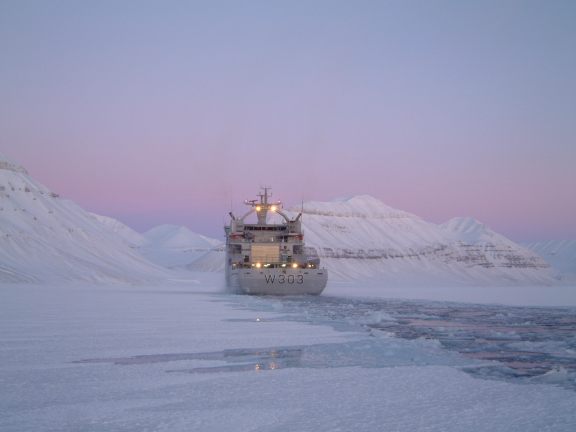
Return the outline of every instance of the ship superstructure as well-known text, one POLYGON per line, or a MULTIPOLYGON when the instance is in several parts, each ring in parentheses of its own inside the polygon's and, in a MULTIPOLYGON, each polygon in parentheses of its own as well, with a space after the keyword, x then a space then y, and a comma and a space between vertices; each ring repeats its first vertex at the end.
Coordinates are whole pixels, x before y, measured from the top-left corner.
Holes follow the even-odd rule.
POLYGON ((326 269, 320 267, 320 261, 314 249, 305 246, 301 223, 302 213, 292 220, 282 210, 282 203, 270 201, 269 188, 263 188, 263 193, 259 194, 257 200, 244 201, 251 209, 239 219, 230 212, 231 222, 225 227, 226 237, 226 282, 230 290, 238 293, 268 295, 319 295, 326 286, 328 274, 326 269), (282 223, 267 223, 269 214, 278 214, 282 219, 282 223), (245 220, 255 212, 257 219, 256 223, 246 223, 245 220))

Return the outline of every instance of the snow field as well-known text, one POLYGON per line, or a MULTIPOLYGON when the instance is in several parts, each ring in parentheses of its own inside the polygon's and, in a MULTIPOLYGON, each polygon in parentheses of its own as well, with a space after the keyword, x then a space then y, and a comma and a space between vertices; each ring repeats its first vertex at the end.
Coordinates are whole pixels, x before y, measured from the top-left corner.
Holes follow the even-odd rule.
MULTIPOLYGON (((378 430, 401 431, 572 431, 576 425, 576 393, 546 385, 520 385, 472 378, 458 368, 470 362, 440 349, 434 341, 395 339, 358 331, 337 331, 329 327, 285 320, 281 303, 275 302, 268 311, 261 311, 266 299, 221 295, 216 281, 198 276, 200 283, 160 287, 104 286, 3 286, 0 292, 0 430, 5 431, 182 431, 199 430, 222 431, 371 431, 378 430), (213 353, 221 350, 303 346, 302 366, 273 370, 193 372, 195 368, 223 367, 236 361, 223 357, 210 360, 173 357, 178 354, 213 353), (352 361, 362 366, 346 366, 352 361), (129 358, 133 363, 118 364, 129 358)), ((241 357, 237 363, 255 366, 241 357)), ((372 315, 367 320, 386 319, 372 315)))

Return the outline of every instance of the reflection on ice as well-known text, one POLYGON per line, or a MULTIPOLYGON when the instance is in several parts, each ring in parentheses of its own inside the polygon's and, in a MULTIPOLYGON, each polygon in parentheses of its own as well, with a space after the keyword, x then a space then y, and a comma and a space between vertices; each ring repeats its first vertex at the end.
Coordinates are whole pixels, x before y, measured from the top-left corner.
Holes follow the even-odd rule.
POLYGON ((303 347, 289 347, 284 348, 240 349, 233 349, 216 352, 196 353, 178 353, 143 355, 127 357, 90 359, 80 360, 74 363, 112 363, 118 365, 131 365, 200 360, 215 361, 221 361, 234 364, 222 366, 198 367, 183 369, 172 369, 167 371, 172 372, 209 373, 228 372, 259 371, 302 366, 301 360, 303 347))
POLYGON ((407 344, 399 339, 383 338, 371 338, 358 341, 297 346, 274 347, 251 349, 232 349, 214 352, 158 354, 126 357, 79 360, 75 363, 112 363, 118 365, 133 365, 157 363, 178 363, 178 367, 172 366, 167 372, 205 373, 260 371, 293 368, 316 368, 361 367, 371 368, 416 365, 442 365, 463 366, 472 363, 441 352, 433 341, 423 341, 419 344, 407 344), (227 363, 206 367, 198 367, 196 361, 210 361, 227 363))
MULTIPOLYGON (((251 366, 246 368, 242 367, 233 368, 228 370, 251 370, 274 369, 281 367, 291 367, 298 366, 302 352, 302 347, 290 347, 288 348, 237 349, 234 349, 214 352, 196 353, 175 353, 144 355, 126 357, 110 358, 88 359, 76 361, 75 363, 111 363, 119 365, 130 365, 160 363, 195 360, 222 361, 240 363, 244 364, 240 366, 251 366)), ((218 371, 216 366, 215 368, 199 368, 191 371, 206 372, 210 370, 218 371)))

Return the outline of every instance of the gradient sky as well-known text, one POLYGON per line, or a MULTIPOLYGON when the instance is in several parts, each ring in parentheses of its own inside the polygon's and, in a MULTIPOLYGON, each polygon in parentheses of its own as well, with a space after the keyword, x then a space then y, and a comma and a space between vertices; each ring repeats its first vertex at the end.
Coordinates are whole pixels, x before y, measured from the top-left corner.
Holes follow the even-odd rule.
POLYGON ((242 199, 253 197, 263 183, 273 186, 276 198, 288 204, 368 193, 391 205, 437 223, 455 216, 473 216, 514 240, 576 238, 576 1, 545 0, 539 1, 62 1, 0 0, 0 152, 24 165, 37 180, 92 211, 116 217, 140 231, 162 223, 184 224, 196 231, 221 238, 223 222, 231 204, 240 213, 242 199))

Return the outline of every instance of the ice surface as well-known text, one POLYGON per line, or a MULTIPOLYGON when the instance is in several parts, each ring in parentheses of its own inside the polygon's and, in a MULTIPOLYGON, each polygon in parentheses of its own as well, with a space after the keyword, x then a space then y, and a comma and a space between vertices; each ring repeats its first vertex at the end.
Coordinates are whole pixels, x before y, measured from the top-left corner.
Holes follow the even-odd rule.
POLYGON ((330 281, 324 293, 328 295, 348 297, 368 297, 390 299, 401 299, 447 301, 472 303, 532 306, 576 306, 576 284, 568 285, 543 286, 533 285, 526 286, 518 285, 510 285, 504 286, 492 285, 462 286, 457 284, 445 285, 398 284, 380 283, 376 280, 368 281, 344 282, 330 281))
POLYGON ((472 359, 489 361, 463 368, 472 374, 488 378, 513 380, 517 382, 551 382, 576 391, 576 307, 555 308, 470 304, 445 302, 430 302, 397 300, 348 298, 323 296, 314 298, 266 299, 266 303, 280 304, 283 311, 295 313, 295 318, 306 322, 331 323, 339 329, 345 324, 352 325, 356 324, 380 332, 404 339, 437 341, 444 348, 472 359))
POLYGON ((445 344, 463 331, 465 335, 492 336, 490 343, 518 351, 538 349, 549 354, 571 349, 569 336, 557 337, 553 330, 572 325, 568 309, 533 309, 480 306, 457 306, 427 302, 345 300, 328 297, 280 299, 220 295, 218 278, 197 274, 197 283, 159 287, 111 286, 57 286, 3 285, 0 289, 0 430, 5 431, 276 431, 364 431, 385 430, 408 431, 573 431, 576 426, 576 392, 562 387, 570 368, 554 369, 540 375, 539 382, 510 377, 479 378, 469 370, 490 365, 501 367, 501 361, 472 358, 445 344), (426 327, 418 324, 426 319, 456 324, 426 327), (520 329, 507 337, 509 326, 520 329), (500 315, 505 328, 496 327, 500 315), (545 326, 545 336, 534 330, 545 326), (535 340, 523 337, 533 333, 535 340))

